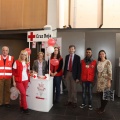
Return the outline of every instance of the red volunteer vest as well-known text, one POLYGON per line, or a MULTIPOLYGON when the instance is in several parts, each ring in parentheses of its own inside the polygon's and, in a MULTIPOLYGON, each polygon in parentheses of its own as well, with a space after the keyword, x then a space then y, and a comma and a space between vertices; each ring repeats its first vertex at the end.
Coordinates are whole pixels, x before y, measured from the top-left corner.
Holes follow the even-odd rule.
MULTIPOLYGON (((15 81, 18 82, 22 82, 22 76, 23 66, 21 62, 17 60, 16 59, 17 69, 13 69, 13 74, 15 77, 15 81)), ((27 70, 28 78, 29 81, 30 77, 29 70, 27 70)), ((29 64, 28 62, 27 67, 28 69, 29 64)))
POLYGON ((88 81, 93 82, 94 80, 95 74, 96 64, 97 64, 96 60, 94 60, 87 66, 84 60, 82 60, 81 63, 81 79, 83 82, 88 81))
POLYGON ((14 59, 13 56, 8 55, 6 59, 5 65, 4 66, 4 61, 2 55, 0 55, 0 79, 7 79, 8 80, 12 78, 12 67, 14 59))
MULTIPOLYGON (((50 64, 50 68, 51 72, 56 72, 59 66, 59 64, 56 66, 52 66, 54 65, 50 64)), ((62 76, 63 72, 62 69, 54 76, 62 76)), ((60 60, 64 59, 61 57, 60 56, 59 63, 60 61, 60 60)))

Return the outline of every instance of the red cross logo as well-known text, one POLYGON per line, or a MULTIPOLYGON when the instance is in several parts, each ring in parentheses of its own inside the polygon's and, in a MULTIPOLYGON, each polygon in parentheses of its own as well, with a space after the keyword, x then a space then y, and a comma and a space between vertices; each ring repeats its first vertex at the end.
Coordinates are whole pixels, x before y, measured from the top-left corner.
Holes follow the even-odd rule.
POLYGON ((33 35, 33 31, 32 33, 31 31, 29 36, 28 34, 28 38, 30 38, 30 41, 33 41, 33 38, 35 38, 35 35, 33 35))
POLYGON ((32 76, 35 78, 36 78, 36 75, 32 76))

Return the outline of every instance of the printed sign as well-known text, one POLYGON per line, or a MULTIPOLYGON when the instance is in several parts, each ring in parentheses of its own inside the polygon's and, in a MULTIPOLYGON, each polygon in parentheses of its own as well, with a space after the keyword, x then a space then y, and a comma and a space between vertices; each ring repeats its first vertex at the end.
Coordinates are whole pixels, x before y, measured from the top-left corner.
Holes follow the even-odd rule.
POLYGON ((46 91, 46 87, 44 83, 42 82, 40 83, 38 83, 37 90, 37 94, 36 98, 39 99, 43 99, 43 101, 46 97, 46 93, 47 95, 46 91))
POLYGON ((53 37, 53 33, 52 30, 44 30, 42 31, 29 31, 27 34, 27 42, 36 42, 43 41, 47 41, 48 39, 53 37))

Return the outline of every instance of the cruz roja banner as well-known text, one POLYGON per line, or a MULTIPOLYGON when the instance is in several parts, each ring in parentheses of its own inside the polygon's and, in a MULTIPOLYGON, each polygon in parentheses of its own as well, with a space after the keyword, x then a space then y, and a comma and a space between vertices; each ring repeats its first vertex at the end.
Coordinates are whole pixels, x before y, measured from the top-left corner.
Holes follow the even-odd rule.
POLYGON ((41 31, 31 31, 27 32, 27 42, 34 42, 47 41, 48 39, 53 37, 53 33, 52 30, 45 30, 41 31))

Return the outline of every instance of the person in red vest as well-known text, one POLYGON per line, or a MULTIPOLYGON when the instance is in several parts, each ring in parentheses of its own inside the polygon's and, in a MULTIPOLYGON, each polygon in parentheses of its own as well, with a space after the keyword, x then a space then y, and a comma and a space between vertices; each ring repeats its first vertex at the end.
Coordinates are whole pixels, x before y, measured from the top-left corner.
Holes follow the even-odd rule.
POLYGON ((87 48, 86 51, 86 57, 82 60, 81 61, 81 76, 82 92, 82 106, 81 104, 80 108, 84 108, 86 105, 87 107, 86 102, 86 95, 88 91, 88 106, 89 110, 93 110, 92 103, 92 92, 93 84, 95 80, 96 72, 96 66, 97 64, 96 59, 95 61, 92 57, 92 50, 91 48, 87 48))
POLYGON ((0 55, 0 107, 4 106, 5 103, 5 107, 10 108, 10 89, 11 85, 12 71, 12 66, 14 61, 14 57, 7 54, 9 54, 9 48, 7 46, 3 46, 2 49, 2 55, 0 55))
POLYGON ((28 86, 29 76, 30 78, 29 70, 30 66, 28 60, 28 54, 26 50, 22 50, 20 53, 18 60, 15 61, 13 65, 13 85, 16 86, 19 91, 21 96, 19 97, 21 97, 20 104, 20 109, 22 113, 29 114, 29 112, 26 99, 26 90, 28 86))
POLYGON ((63 59, 60 54, 60 51, 58 47, 56 47, 55 46, 54 51, 51 55, 51 59, 57 59, 59 62, 59 64, 55 66, 51 64, 50 65, 50 75, 54 77, 53 80, 53 103, 59 103, 60 93, 60 86, 63 72, 62 71, 63 63, 63 59), (56 90, 56 94, 55 96, 55 92, 56 90))

